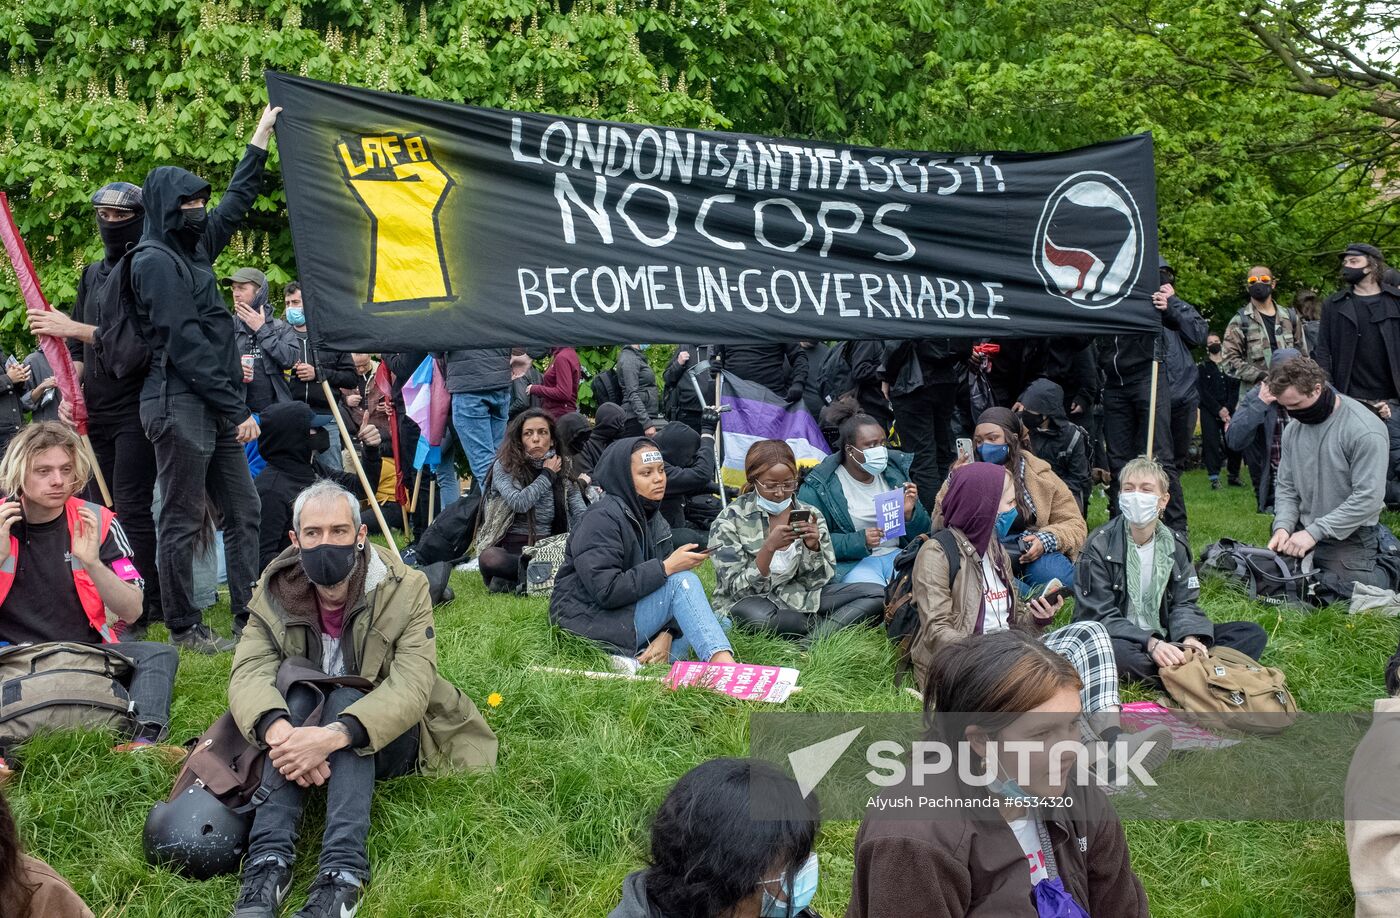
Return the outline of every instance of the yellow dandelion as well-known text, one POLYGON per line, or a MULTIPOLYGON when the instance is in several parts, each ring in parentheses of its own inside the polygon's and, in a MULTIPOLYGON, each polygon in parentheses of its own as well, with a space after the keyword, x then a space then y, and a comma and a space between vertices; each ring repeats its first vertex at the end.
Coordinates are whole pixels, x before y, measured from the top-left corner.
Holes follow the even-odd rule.
POLYGON ((498 707, 502 702, 502 695, 498 692, 493 692, 488 695, 487 702, 488 705, 493 708, 498 707))

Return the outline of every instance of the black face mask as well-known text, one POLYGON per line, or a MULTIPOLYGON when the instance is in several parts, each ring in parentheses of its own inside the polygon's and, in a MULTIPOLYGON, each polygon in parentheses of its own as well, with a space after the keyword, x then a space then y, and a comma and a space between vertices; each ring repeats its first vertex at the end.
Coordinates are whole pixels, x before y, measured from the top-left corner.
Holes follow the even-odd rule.
POLYGON ((197 245, 206 230, 207 222, 207 211, 203 208, 185 209, 181 212, 182 217, 181 236, 186 245, 192 248, 197 245))
POLYGON ((310 432, 308 442, 312 454, 322 452, 330 448, 330 436, 329 431, 325 428, 321 428, 310 432))
POLYGON ((1044 420, 1044 416, 1035 412, 1027 411, 1020 412, 1020 418, 1023 424, 1030 430, 1034 430, 1039 429, 1044 420))
POLYGON ((1368 272, 1366 268, 1344 267, 1340 270, 1341 277, 1346 283, 1354 285, 1362 282, 1366 277, 1368 272))
POLYGON ((1273 289, 1272 284, 1257 282, 1248 285, 1248 293, 1251 299, 1257 302, 1266 302, 1272 295, 1273 289))
POLYGON ((303 548, 300 552, 300 562, 309 580, 314 584, 329 587, 342 583, 349 577, 353 569, 357 552, 362 549, 355 544, 343 545, 324 543, 313 548, 303 548))
POLYGON ((1222 344, 1217 343, 1207 345, 1207 350, 1209 354, 1220 354, 1223 350, 1222 344))
POLYGON ((1322 423, 1329 418, 1335 407, 1337 399, 1335 394, 1331 387, 1327 385, 1313 405, 1306 408, 1293 409, 1288 412, 1290 418, 1305 424, 1314 425, 1322 423))
POLYGON ((643 508, 649 515, 656 512, 660 509, 661 502, 647 499, 638 495, 638 498, 643 508))
POLYGON ((98 230, 103 242, 106 259, 113 262, 121 258, 132 247, 139 243, 143 230, 143 218, 139 215, 134 215, 124 220, 118 221, 108 221, 98 220, 98 230))
POLYGON ((1161 269, 1159 272, 1159 281, 1161 285, 1174 285, 1175 275, 1170 269, 1161 269))

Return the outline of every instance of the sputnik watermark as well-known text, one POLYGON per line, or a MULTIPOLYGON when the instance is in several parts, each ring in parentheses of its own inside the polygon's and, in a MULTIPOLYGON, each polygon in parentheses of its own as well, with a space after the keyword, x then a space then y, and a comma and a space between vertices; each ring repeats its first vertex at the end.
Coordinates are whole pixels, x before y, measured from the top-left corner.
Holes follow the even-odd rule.
POLYGON ((954 746, 940 741, 915 741, 908 747, 893 740, 879 740, 866 747, 866 762, 872 767, 865 775, 872 785, 886 789, 907 783, 919 788, 931 778, 955 772, 958 780, 969 788, 1018 789, 1036 786, 1062 787, 1071 782, 1079 786, 1124 787, 1134 783, 1148 787, 1157 786, 1145 765, 1157 745, 1151 741, 1134 744, 1122 741, 1085 743, 1078 741, 1062 741, 1049 745, 1036 741, 989 742, 977 746, 965 741, 954 746))

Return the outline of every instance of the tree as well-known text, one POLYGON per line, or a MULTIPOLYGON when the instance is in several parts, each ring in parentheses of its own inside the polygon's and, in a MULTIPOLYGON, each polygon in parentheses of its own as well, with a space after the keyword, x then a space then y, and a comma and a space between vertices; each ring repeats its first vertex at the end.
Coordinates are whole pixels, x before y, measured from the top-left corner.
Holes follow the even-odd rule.
MULTIPOLYGON (((201 173, 218 189, 227 181, 265 98, 264 68, 473 104, 691 127, 713 127, 901 148, 1055 150, 1152 129, 1158 147, 1160 235, 1190 298, 1232 310, 1243 261, 1266 260, 1297 283, 1326 284, 1336 266, 1329 256, 1353 235, 1383 245, 1397 241, 1396 198, 1381 195, 1387 169, 1395 176, 1394 68, 1382 66, 1394 52, 1395 3, 1370 3, 1368 20, 1339 4, 1148 0, 507 0, 488 4, 387 2, 383 0, 237 0, 191 4, 160 0, 29 0, 0 8, 0 48, 11 75, 0 84, 0 176, 52 301, 71 302, 80 264, 101 254, 87 201, 95 187, 113 178, 139 182, 155 164, 176 163, 201 173)), ((296 272, 274 155, 266 195, 218 267, 256 261, 277 284, 296 272)), ((13 280, 0 275, 0 343, 26 340, 13 280)))

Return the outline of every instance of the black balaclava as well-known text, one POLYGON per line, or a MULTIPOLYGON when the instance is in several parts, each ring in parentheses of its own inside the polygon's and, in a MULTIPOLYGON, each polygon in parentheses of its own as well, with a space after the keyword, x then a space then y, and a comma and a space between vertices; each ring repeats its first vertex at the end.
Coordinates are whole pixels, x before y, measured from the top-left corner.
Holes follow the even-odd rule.
POLYGON ((633 454, 639 444, 660 454, 660 449, 653 440, 643 437, 618 439, 602 453, 591 475, 592 481, 603 489, 604 493, 621 501, 644 530, 643 544, 644 560, 655 558, 655 547, 645 535, 650 517, 659 511, 659 502, 646 500, 638 494, 632 479, 631 467, 633 454))
POLYGON ((1331 386, 1327 385, 1313 405, 1306 408, 1294 409, 1288 412, 1290 418, 1304 424, 1314 425, 1323 423, 1331 416, 1337 404, 1337 394, 1331 386))
POLYGON ((110 221, 97 220, 99 234, 103 241, 105 258, 109 263, 115 263, 140 241, 143 232, 144 214, 134 212, 129 218, 121 221, 110 221))

